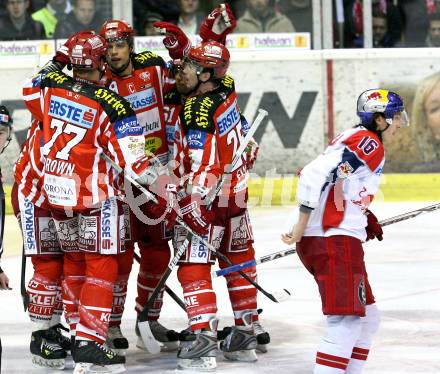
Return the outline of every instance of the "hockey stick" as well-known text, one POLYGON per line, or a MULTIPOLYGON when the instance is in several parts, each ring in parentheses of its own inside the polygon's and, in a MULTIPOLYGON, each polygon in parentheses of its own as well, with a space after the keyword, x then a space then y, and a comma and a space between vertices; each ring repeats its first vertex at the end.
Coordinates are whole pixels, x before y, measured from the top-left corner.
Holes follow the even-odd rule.
MULTIPOLYGON (((184 302, 179 297, 175 292, 166 285, 165 286, 165 290, 168 295, 186 312, 186 307, 184 302)), ((136 261, 140 264, 140 256, 136 253, 134 253, 134 257, 136 261)))
MULTIPOLYGON (((173 258, 166 269, 152 294, 144 307, 143 311, 138 315, 138 325, 144 345, 150 353, 157 353, 161 350, 159 345, 152 335, 147 318, 148 312, 161 289, 164 287, 166 281, 182 255, 185 251, 194 233, 178 216, 176 222, 187 229, 188 234, 184 242, 177 250, 173 258)), ((237 163, 241 158, 244 151, 263 118, 267 115, 266 111, 259 109, 259 114, 245 136, 232 162, 226 169, 215 191, 218 193, 225 182, 225 176, 231 173, 234 169, 237 163)), ((266 296, 276 303, 289 296, 291 294, 285 289, 276 297, 264 289, 254 281, 246 274, 240 271, 239 274, 266 296)), ((125 174, 125 178, 132 184, 145 194, 148 199, 157 202, 155 196, 127 174, 125 174)), ((218 258, 232 266, 232 262, 226 256, 216 251, 214 247, 199 237, 200 242, 205 245, 208 249, 217 254, 218 258)), ((123 170, 105 154, 102 155, 118 173, 123 173, 123 170)), ((212 195, 209 205, 214 201, 216 195, 212 195)))
POLYGON ((21 273, 20 286, 20 290, 24 309, 25 313, 27 309, 29 304, 29 296, 27 292, 25 283, 26 273, 26 263, 25 248, 23 244, 22 255, 21 273))
POLYGON ((436 210, 440 209, 440 203, 438 203, 433 205, 422 208, 399 215, 380 221, 379 224, 382 226, 386 226, 412 218, 416 217, 422 214, 432 212, 436 210))
MULTIPOLYGON (((259 258, 259 259, 247 261, 232 266, 217 270, 212 272, 212 277, 217 277, 226 275, 236 271, 240 269, 245 269, 256 265, 274 260, 296 253, 296 248, 290 248, 283 251, 276 252, 259 258)), ((398 215, 378 222, 383 227, 406 220, 416 217, 422 214, 429 213, 440 209, 440 203, 436 204, 398 215)))
POLYGON ((288 248, 288 249, 263 256, 258 259, 254 259, 221 269, 213 271, 211 273, 213 278, 226 275, 236 271, 248 268, 254 266, 281 258, 287 256, 297 253, 295 248, 288 248))

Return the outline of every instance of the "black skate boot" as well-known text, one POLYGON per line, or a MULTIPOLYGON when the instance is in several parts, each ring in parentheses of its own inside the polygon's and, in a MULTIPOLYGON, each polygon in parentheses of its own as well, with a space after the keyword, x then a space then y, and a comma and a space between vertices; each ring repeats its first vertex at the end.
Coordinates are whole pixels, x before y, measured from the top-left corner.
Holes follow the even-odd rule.
POLYGON ((72 348, 71 340, 68 336, 64 335, 70 333, 69 329, 60 323, 58 324, 53 326, 47 331, 50 335, 51 340, 57 342, 67 353, 71 353, 71 346, 72 348))
POLYGON ((121 331, 120 326, 110 326, 108 330, 106 344, 108 347, 119 355, 121 355, 125 356, 126 352, 126 351, 129 347, 129 344, 127 338, 123 335, 121 331))
POLYGON ((125 365, 125 357, 118 355, 111 350, 106 348, 104 345, 94 341, 84 340, 79 340, 77 337, 75 341, 74 355, 76 364, 75 365, 74 374, 114 374, 126 372, 125 365))
POLYGON ((51 340, 51 333, 47 330, 39 330, 32 333, 31 337, 30 350, 32 358, 32 362, 35 366, 56 369, 64 369, 65 365, 66 352, 56 341, 51 340))

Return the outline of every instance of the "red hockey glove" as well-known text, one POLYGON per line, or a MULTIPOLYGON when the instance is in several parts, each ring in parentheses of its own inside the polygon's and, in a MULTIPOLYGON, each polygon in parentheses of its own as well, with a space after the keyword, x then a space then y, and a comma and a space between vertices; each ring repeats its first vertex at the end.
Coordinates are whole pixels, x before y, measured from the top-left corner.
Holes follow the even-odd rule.
POLYGON ((62 46, 58 48, 55 55, 52 60, 52 61, 57 63, 63 66, 63 67, 70 63, 69 54, 68 56, 69 47, 68 45, 69 41, 68 39, 62 46))
POLYGON ((228 4, 221 4, 211 12, 204 20, 200 27, 199 34, 203 41, 207 41, 211 40, 219 42, 225 45, 226 41, 226 36, 231 33, 235 28, 237 23, 235 18, 228 4))
POLYGON ((172 59, 182 59, 188 52, 191 47, 191 42, 182 30, 177 26, 171 23, 165 22, 154 22, 153 25, 156 28, 160 29, 160 32, 166 36, 163 41, 164 46, 168 49, 169 54, 172 59))
POLYGON ((257 158, 257 157, 259 150, 259 146, 257 142, 252 138, 249 142, 247 147, 246 148, 246 165, 248 170, 251 170, 253 167, 257 158))
MULTIPOLYGON (((209 231, 209 226, 214 218, 214 213, 208 210, 207 210, 205 206, 201 204, 202 198, 199 193, 194 193, 191 195, 189 195, 182 199, 178 203, 179 209, 179 213, 185 223, 197 234, 201 236, 206 235, 209 231)), ((167 217, 168 223, 167 227, 171 224, 173 219, 175 222, 176 216, 171 215, 174 213, 172 213, 167 217)), ((174 209, 174 211, 177 216, 177 212, 174 209)))
POLYGON ((172 184, 165 185, 160 194, 155 194, 158 204, 150 201, 144 204, 143 209, 144 214, 148 217, 153 219, 157 219, 162 218, 168 222, 168 218, 170 214, 175 221, 175 215, 174 210, 177 206, 176 189, 176 185, 172 184))
POLYGON ((383 239, 383 232, 382 228, 378 222, 377 218, 371 211, 367 209, 366 211, 367 219, 367 225, 365 229, 366 229, 367 235, 367 241, 372 240, 376 238, 380 241, 384 240, 383 239))

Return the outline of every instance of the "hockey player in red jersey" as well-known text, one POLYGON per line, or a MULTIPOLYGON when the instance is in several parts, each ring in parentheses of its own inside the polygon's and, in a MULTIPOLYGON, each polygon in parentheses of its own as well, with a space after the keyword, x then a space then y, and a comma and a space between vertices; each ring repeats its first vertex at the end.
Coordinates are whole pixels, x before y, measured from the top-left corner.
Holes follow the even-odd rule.
POLYGON ((409 124, 403 101, 397 93, 381 89, 364 91, 357 100, 357 113, 360 119, 360 125, 345 131, 335 138, 321 155, 304 167, 300 173, 297 194, 297 199, 300 205, 298 220, 291 233, 282 235, 282 240, 288 244, 296 243, 296 249, 301 261, 317 282, 321 296, 323 313, 327 316, 327 332, 318 349, 314 374, 345 373, 354 374, 361 373, 367 358, 373 337, 379 326, 379 314, 366 272, 362 242, 374 238, 382 240, 382 230, 375 216, 368 208, 379 187, 379 181, 385 160, 382 138, 390 142, 399 129, 409 124))
POLYGON ((123 242, 125 232, 122 207, 117 198, 124 194, 116 182, 117 177, 108 163, 100 155, 104 153, 141 183, 148 183, 148 161, 145 155, 145 140, 134 112, 127 101, 117 94, 97 85, 101 81, 106 51, 105 39, 86 30, 73 35, 55 57, 54 62, 48 64, 35 76, 26 82, 23 91, 25 103, 33 115, 43 123, 43 143, 42 151, 44 158, 43 189, 55 223, 64 255, 64 268, 63 295, 72 326, 76 322, 76 333, 73 357, 76 363, 74 373, 89 373, 97 371, 111 373, 124 371, 125 358, 116 354, 104 346, 112 307, 113 287, 117 279, 117 256, 124 251, 123 242), (73 78, 63 73, 60 69, 68 63, 73 68, 73 78))
MULTIPOLYGON (((177 167, 175 173, 180 178, 179 209, 185 223, 199 235, 208 240, 234 263, 252 259, 254 255, 252 232, 246 207, 247 193, 248 166, 244 155, 231 175, 220 195, 215 200, 210 211, 204 204, 207 196, 212 193, 227 164, 231 162, 235 152, 248 128, 239 111, 233 79, 225 74, 229 65, 229 52, 223 44, 209 40, 189 50, 176 74, 177 91, 186 97, 174 133, 174 155, 177 167)), ((180 263, 178 277, 183 289, 191 329, 196 333, 192 340, 183 342, 178 354, 179 361, 178 366, 183 369, 213 369, 216 365, 217 340, 216 335, 216 298, 211 284, 210 268, 216 257, 194 236, 180 263)), ((221 346, 226 358, 234 360, 251 361, 256 360, 255 350, 257 343, 253 333, 253 321, 257 319, 256 289, 235 272, 226 278, 236 325, 221 346)), ((174 247, 181 245, 187 233, 181 226, 174 226, 174 247)), ((247 274, 254 280, 256 275, 255 267, 248 270, 247 274)), ((221 261, 219 266, 226 266, 221 261)))
MULTIPOLYGON (((133 45, 133 29, 124 21, 112 20, 104 23, 99 34, 105 38, 108 44, 107 59, 106 83, 111 90, 116 92, 129 101, 143 129, 147 153, 155 156, 161 165, 165 165, 168 161, 168 148, 165 128, 163 95, 172 85, 174 81, 169 77, 170 71, 162 58, 149 51, 134 54, 133 45)), ((163 222, 153 224, 134 213, 129 211, 126 205, 126 220, 130 222, 131 228, 127 242, 126 253, 118 258, 119 274, 115 289, 114 301, 107 344, 112 348, 122 351, 128 348, 128 340, 121 334, 120 326, 127 290, 127 283, 133 261, 134 243, 137 242, 140 252, 140 268, 137 280, 137 287, 136 310, 138 314, 143 308, 168 264, 170 257, 169 238, 163 222)), ((173 350, 177 349, 178 334, 174 331, 166 328, 158 322, 162 305, 163 289, 149 315, 150 327, 155 339, 161 342, 164 350, 173 350)), ((144 349, 142 339, 138 338, 137 347, 144 349)), ((189 41, 182 32, 184 45, 189 45, 189 41)), ((147 211, 144 218, 149 215, 147 211)))
POLYGON ((37 120, 33 120, 28 135, 14 168, 14 183, 11 194, 13 210, 20 224, 23 236, 24 250, 24 255, 31 257, 34 273, 28 285, 27 294, 29 298, 28 311, 32 326, 32 334, 30 348, 33 363, 37 366, 56 368, 63 368, 66 355, 66 351, 70 351, 71 347, 70 339, 64 337, 60 331, 64 329, 59 320, 63 310, 61 291, 61 284, 63 265, 63 254, 59 245, 57 231, 45 197, 43 193, 43 181, 41 177, 44 171, 44 161, 41 154, 42 138, 41 123, 37 120))

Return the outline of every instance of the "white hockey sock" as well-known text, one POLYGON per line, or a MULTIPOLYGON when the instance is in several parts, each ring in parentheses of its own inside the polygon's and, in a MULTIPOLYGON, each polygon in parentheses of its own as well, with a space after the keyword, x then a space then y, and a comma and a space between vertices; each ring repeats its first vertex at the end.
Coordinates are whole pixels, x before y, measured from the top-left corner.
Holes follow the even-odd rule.
POLYGON ((316 364, 314 370, 314 374, 339 374, 344 373, 349 363, 354 343, 357 339, 361 331, 361 326, 360 317, 354 316, 333 315, 327 317, 327 334, 321 341, 316 357, 316 364))
POLYGON ((355 343, 349 364, 346 371, 346 374, 358 374, 362 373, 363 368, 366 362, 371 345, 373 336, 378 330, 380 322, 380 314, 375 304, 366 305, 366 316, 361 318, 361 332, 358 339, 355 343))

